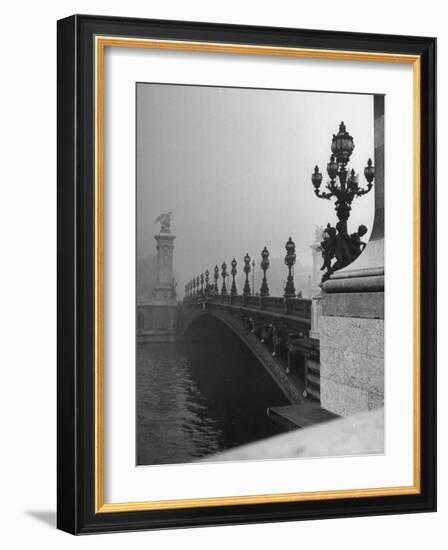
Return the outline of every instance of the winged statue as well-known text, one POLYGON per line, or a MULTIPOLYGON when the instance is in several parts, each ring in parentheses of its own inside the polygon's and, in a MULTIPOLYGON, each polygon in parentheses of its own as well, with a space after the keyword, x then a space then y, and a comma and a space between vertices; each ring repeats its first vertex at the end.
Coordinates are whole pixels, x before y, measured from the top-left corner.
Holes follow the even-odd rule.
POLYGON ((170 212, 160 214, 156 220, 155 219, 155 223, 160 223, 160 233, 170 233, 170 224, 173 218, 171 210, 170 212))

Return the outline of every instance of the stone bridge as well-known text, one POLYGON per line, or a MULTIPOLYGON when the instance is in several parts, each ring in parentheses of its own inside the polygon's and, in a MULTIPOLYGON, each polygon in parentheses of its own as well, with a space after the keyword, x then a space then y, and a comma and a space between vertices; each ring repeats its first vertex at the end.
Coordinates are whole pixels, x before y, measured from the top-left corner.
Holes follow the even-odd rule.
POLYGON ((250 350, 277 384, 291 404, 299 404, 306 397, 318 402, 320 398, 319 363, 319 341, 309 337, 311 325, 311 300, 295 298, 270 297, 218 294, 205 295, 199 292, 195 295, 186 297, 179 308, 178 323, 178 336, 182 339, 193 337, 195 325, 198 321, 210 316, 216 319, 235 334, 250 350))

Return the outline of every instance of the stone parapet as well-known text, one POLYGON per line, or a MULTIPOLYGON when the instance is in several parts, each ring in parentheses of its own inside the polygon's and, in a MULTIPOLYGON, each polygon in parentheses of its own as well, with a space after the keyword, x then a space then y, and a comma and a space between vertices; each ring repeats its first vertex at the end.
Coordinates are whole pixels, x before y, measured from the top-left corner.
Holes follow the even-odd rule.
POLYGON ((343 456, 384 454, 384 409, 366 412, 346 418, 336 419, 321 423, 302 429, 298 429, 253 443, 245 445, 213 455, 201 460, 203 462, 235 461, 242 460, 264 460, 268 459, 343 456))

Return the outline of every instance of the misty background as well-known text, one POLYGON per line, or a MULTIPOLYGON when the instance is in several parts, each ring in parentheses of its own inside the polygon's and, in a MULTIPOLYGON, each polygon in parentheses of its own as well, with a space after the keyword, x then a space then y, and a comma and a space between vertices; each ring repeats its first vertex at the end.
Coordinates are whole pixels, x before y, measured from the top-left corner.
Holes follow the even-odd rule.
MULTIPOLYGON (((238 263, 237 285, 240 293, 244 282, 243 258, 247 251, 255 261, 255 291, 260 289, 262 273, 259 266, 264 245, 269 248, 271 265, 267 274, 271 295, 282 295, 287 273, 284 261, 286 241, 290 235, 296 244, 295 286, 308 298, 312 259, 310 245, 315 241, 315 226, 336 225, 337 219, 333 201, 316 198, 311 181, 313 168, 317 163, 326 183, 326 164, 329 160, 332 135, 338 131, 340 121, 344 121, 348 132, 354 137, 355 147, 350 164, 360 176, 360 185, 365 185, 363 170, 369 157, 374 156, 373 100, 371 95, 137 83, 137 149, 136 154, 137 190, 137 301, 150 301, 156 274, 156 243, 154 237, 161 227, 154 222, 160 213, 173 212, 171 231, 175 236, 174 265, 179 300, 184 296, 184 284, 208 268, 212 278, 213 268, 225 261, 229 269, 234 256, 238 263)), ((353 201, 348 227, 350 234, 362 223, 368 227, 367 241, 372 227, 374 212, 374 191, 353 201)))

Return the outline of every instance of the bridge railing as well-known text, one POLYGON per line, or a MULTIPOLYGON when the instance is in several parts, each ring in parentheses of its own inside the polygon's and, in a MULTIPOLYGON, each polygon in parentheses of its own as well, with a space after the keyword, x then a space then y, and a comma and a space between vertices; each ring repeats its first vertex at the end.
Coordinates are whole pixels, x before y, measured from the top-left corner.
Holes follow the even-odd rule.
POLYGON ((238 305, 243 306, 244 304, 244 296, 242 295, 233 295, 235 296, 231 296, 231 301, 232 305, 238 305))
POLYGON ((312 302, 311 300, 297 299, 293 299, 289 300, 286 300, 287 313, 291 315, 303 317, 311 317, 311 310, 312 302))
POLYGON ((258 296, 249 296, 245 297, 245 304, 247 307, 254 308, 261 308, 261 298, 258 296))
POLYGON ((284 311, 285 307, 285 303, 286 301, 284 298, 280 297, 263 297, 261 301, 261 308, 270 311, 280 311, 278 310, 284 311))
POLYGON ((232 306, 269 313, 275 313, 297 317, 304 319, 311 319, 311 300, 300 298, 268 297, 234 295, 208 294, 204 293, 193 297, 187 297, 183 300, 185 305, 202 304, 208 303, 213 304, 220 304, 231 307, 232 306))

